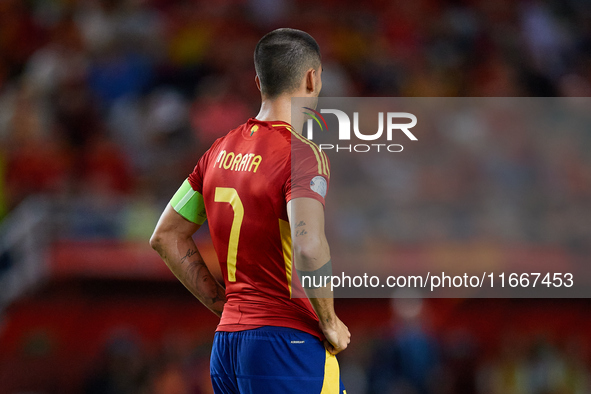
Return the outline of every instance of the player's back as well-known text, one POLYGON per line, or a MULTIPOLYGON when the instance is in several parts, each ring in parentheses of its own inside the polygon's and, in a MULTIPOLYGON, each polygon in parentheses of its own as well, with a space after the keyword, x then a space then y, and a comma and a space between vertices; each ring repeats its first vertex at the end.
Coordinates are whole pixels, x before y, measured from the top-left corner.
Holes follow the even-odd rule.
POLYGON ((321 337, 316 315, 296 280, 291 255, 291 236, 286 207, 286 202, 298 192, 292 192, 292 149, 300 161, 312 169, 310 176, 328 174, 328 164, 325 156, 311 143, 293 132, 288 124, 283 122, 266 122, 251 120, 216 141, 200 161, 189 179, 195 190, 201 189, 213 243, 220 263, 226 287, 227 300, 218 331, 238 331, 266 325, 296 328, 321 337))

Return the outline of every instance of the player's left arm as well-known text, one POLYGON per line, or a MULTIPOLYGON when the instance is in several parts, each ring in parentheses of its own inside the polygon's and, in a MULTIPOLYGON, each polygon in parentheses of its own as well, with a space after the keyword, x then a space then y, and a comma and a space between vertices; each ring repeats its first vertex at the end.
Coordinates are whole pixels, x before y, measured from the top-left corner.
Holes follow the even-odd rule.
POLYGON ((170 203, 162 213, 149 244, 158 252, 169 268, 188 290, 208 308, 220 318, 226 301, 225 290, 215 279, 207 267, 194 242, 192 235, 199 229, 201 225, 188 220, 179 214, 170 203))

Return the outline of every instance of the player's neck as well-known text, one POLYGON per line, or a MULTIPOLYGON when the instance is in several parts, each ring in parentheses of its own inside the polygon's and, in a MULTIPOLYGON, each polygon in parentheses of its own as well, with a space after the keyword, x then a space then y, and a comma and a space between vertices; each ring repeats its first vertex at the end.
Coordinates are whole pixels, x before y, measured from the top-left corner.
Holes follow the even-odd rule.
POLYGON ((291 97, 281 96, 274 99, 263 99, 258 115, 256 117, 257 120, 264 121, 282 121, 291 124, 291 97))

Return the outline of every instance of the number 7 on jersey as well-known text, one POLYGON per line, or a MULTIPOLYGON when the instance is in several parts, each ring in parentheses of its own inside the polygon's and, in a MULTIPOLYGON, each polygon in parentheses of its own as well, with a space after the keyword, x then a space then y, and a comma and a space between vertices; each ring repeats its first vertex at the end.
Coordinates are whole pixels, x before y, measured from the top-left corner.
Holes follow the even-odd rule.
POLYGON ((231 228, 228 246, 227 263, 228 279, 231 283, 236 281, 236 263, 240 231, 244 215, 244 208, 236 189, 223 187, 216 187, 214 201, 229 203, 233 209, 234 215, 231 228))

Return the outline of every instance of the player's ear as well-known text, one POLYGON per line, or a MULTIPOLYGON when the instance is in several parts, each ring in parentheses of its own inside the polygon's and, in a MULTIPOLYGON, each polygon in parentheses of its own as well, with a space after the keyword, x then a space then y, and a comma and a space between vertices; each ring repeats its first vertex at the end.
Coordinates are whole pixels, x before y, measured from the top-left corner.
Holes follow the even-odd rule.
POLYGON ((306 91, 309 95, 310 94, 314 93, 317 89, 317 83, 316 78, 317 80, 318 75, 315 69, 311 68, 306 73, 305 81, 306 85, 306 91))
POLYGON ((322 73, 323 69, 321 64, 316 74, 317 75, 316 80, 317 85, 316 86, 316 95, 318 96, 322 88, 322 73))
POLYGON ((255 83, 259 91, 261 91, 260 79, 259 79, 258 75, 255 75, 255 83))

